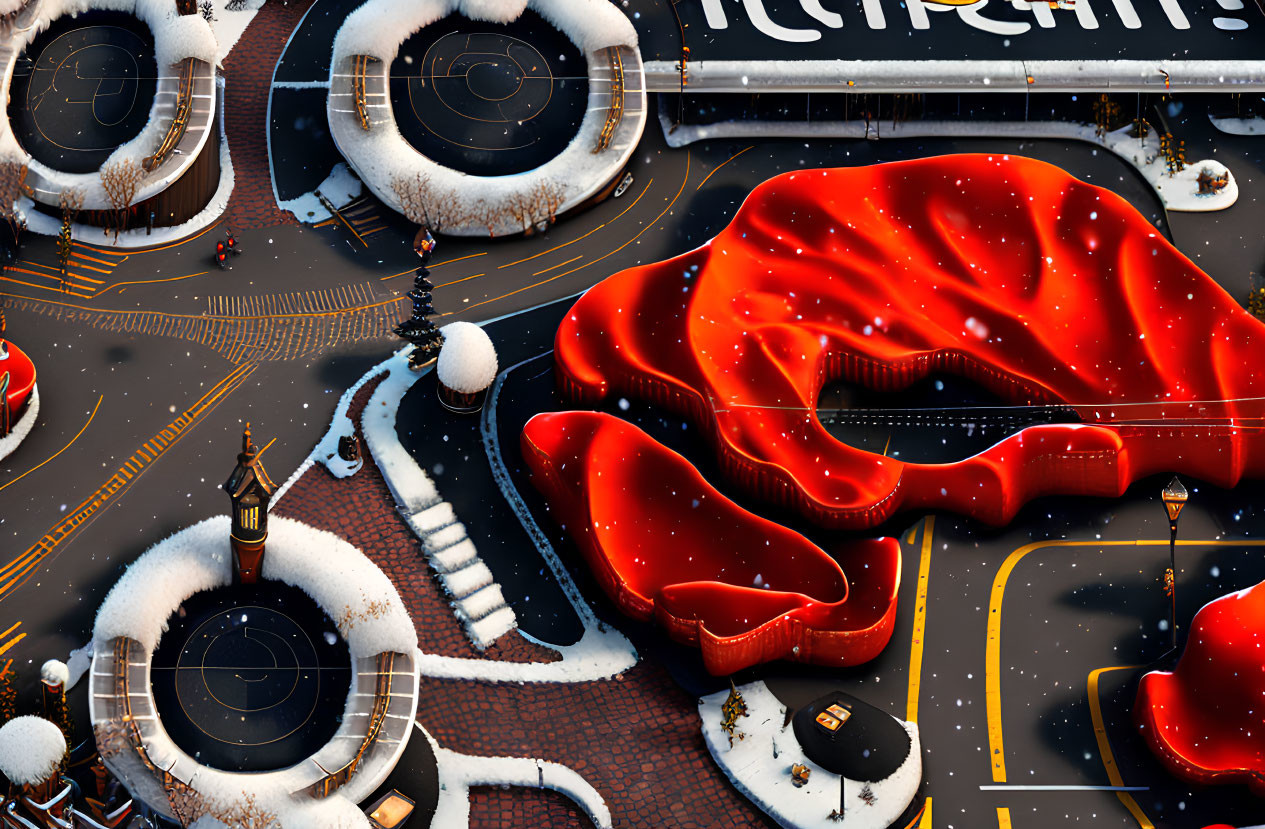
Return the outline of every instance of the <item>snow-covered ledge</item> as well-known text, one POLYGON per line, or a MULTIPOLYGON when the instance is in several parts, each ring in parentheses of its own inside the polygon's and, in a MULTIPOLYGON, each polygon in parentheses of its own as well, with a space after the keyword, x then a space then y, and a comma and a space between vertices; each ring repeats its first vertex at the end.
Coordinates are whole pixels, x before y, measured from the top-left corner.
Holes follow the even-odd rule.
POLYGON ((866 784, 842 778, 819 767, 805 756, 784 713, 785 707, 761 680, 738 688, 746 703, 749 715, 738 719, 735 731, 746 735, 740 740, 735 736, 732 746, 721 726, 721 707, 730 692, 722 691, 702 698, 699 708, 704 738, 710 753, 734 786, 781 826, 791 829, 886 829, 902 815, 917 793, 922 777, 921 750, 917 724, 899 721, 911 738, 908 758, 891 776, 869 785, 874 805, 868 805, 858 796, 866 784), (794 787, 789 768, 798 763, 810 768, 809 782, 801 788, 794 787), (844 788, 845 818, 841 821, 830 820, 831 811, 839 808, 841 784, 844 788))
POLYGON ((564 795, 580 806, 598 829, 611 829, 612 818, 608 807, 598 791, 573 769, 560 764, 533 758, 490 757, 465 755, 442 748, 420 724, 415 725, 430 743, 436 759, 440 793, 431 825, 435 827, 467 827, 469 823, 469 789, 475 786, 523 787, 551 789, 564 795))
POLYGON ((12 427, 8 435, 0 439, 0 460, 11 454, 32 430, 38 417, 39 403, 38 385, 34 385, 24 410, 17 421, 12 427))
POLYGON ((365 184, 382 202, 403 213, 392 183, 397 179, 426 178, 433 191, 459 193, 462 200, 475 207, 443 225, 442 232, 454 235, 513 234, 526 229, 509 208, 515 200, 526 199, 541 185, 558 189, 561 195, 552 215, 561 214, 594 195, 624 167, 643 134, 647 114, 643 72, 636 33, 626 16, 607 0, 369 0, 347 17, 334 42, 327 110, 331 133, 341 153, 365 184), (584 53, 588 67, 589 103, 576 135, 561 153, 534 170, 507 176, 473 176, 443 166, 420 154, 400 133, 389 98, 388 73, 402 43, 415 32, 455 12, 476 20, 506 23, 514 21, 529 7, 571 39, 584 53), (607 50, 616 49, 623 73, 623 115, 606 150, 593 152, 605 124, 614 87, 607 50), (363 130, 356 112, 352 67, 354 56, 367 55, 379 60, 365 82, 371 129, 363 130), (482 217, 488 207, 500 215, 490 228, 482 217))
MULTIPOLYGON (((210 26, 199 14, 177 15, 170 0, 32 0, 29 11, 23 13, 13 34, 0 45, 0 76, 7 99, 17 59, 28 44, 57 18, 97 9, 132 14, 147 25, 154 37, 156 62, 159 77, 147 124, 136 137, 114 150, 103 166, 129 159, 137 164, 158 149, 174 115, 180 80, 172 68, 187 58, 194 58, 193 103, 187 128, 174 153, 143 178, 132 201, 138 203, 164 190, 196 161, 214 126, 216 88, 213 66, 217 58, 218 44, 210 26)), ((33 159, 18 143, 8 118, 0 118, 0 159, 16 159, 28 165, 26 184, 31 187, 35 201, 57 207, 62 191, 75 188, 84 194, 83 209, 108 209, 112 207, 96 173, 73 174, 55 170, 33 159)))
POLYGON ((870 138, 893 139, 925 137, 959 137, 1079 140, 1103 147, 1134 167, 1152 187, 1167 210, 1182 212, 1210 212, 1226 209, 1237 201, 1239 189, 1233 173, 1220 162, 1210 159, 1187 162, 1184 170, 1170 177, 1160 151, 1158 135, 1153 128, 1143 140, 1128 135, 1129 127, 1110 132, 1100 138, 1093 125, 1058 121, 907 121, 893 125, 889 122, 872 122, 868 129, 863 121, 731 121, 702 125, 673 125, 667 112, 661 106, 659 118, 669 146, 680 147, 699 141, 733 138, 753 139, 770 138, 870 138), (1197 177, 1205 169, 1213 176, 1226 175, 1229 181, 1221 191, 1204 195, 1197 194, 1197 177))
POLYGON ((194 791, 213 815, 252 794, 259 808, 277 814, 282 829, 369 826, 366 820, 345 824, 346 816, 360 814, 353 806, 380 786, 400 758, 409 739, 418 699, 415 628, 393 584, 368 558, 341 538, 290 519, 272 516, 262 577, 282 581, 306 592, 336 623, 348 645, 353 664, 353 677, 341 725, 328 743, 299 764, 273 772, 231 773, 204 766, 173 744, 156 713, 150 682, 150 659, 171 615, 190 595, 231 583, 230 520, 224 515, 195 524, 158 543, 131 565, 105 599, 95 619, 89 713, 100 748, 110 735, 119 736, 134 721, 144 752, 100 750, 109 767, 134 796, 168 817, 173 817, 156 769, 162 769, 194 791), (367 735, 380 669, 380 656, 392 653, 390 694, 381 728, 346 784, 324 799, 310 793, 332 772, 350 763, 367 735))

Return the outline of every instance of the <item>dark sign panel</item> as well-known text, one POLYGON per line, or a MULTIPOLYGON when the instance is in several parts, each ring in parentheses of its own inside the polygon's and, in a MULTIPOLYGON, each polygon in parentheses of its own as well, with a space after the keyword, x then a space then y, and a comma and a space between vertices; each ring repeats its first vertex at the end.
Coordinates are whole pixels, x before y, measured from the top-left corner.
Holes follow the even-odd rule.
POLYGON ((1221 61, 1265 59, 1265 20, 1255 0, 1060 0, 1051 3, 1026 0, 979 0, 951 5, 920 0, 681 0, 673 6, 666 0, 629 0, 626 9, 639 31, 645 60, 678 60, 683 36, 693 61, 846 60, 899 61, 936 60, 1039 61, 1221 61))

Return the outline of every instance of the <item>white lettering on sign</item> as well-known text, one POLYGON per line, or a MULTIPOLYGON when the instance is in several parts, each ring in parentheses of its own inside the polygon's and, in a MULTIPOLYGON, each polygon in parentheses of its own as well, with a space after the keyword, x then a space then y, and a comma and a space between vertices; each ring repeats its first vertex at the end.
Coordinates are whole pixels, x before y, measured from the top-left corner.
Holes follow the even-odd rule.
MULTIPOLYGON (((1019 36, 1032 30, 1031 23, 1000 20, 983 16, 989 0, 950 5, 929 0, 904 0, 913 30, 930 29, 929 11, 955 12, 961 21, 972 28, 1005 37, 1019 36)), ((822 32, 814 28, 792 28, 779 24, 770 18, 764 0, 741 0, 749 22, 766 37, 789 43, 810 43, 821 39, 822 32)), ((1017 10, 1031 12, 1038 27, 1045 29, 1056 28, 1054 5, 1048 0, 999 0, 1010 3, 1017 10)), ((821 0, 799 0, 802 10, 814 20, 830 29, 844 28, 844 16, 824 7, 821 0)), ((1100 28, 1090 0, 1067 0, 1058 6, 1073 10, 1080 29, 1091 30, 1100 28)), ((713 30, 727 30, 728 22, 723 0, 701 0, 706 25, 713 30)), ((1139 29, 1142 25, 1132 0, 1111 0, 1116 16, 1126 29, 1139 29)), ((860 0, 867 27, 878 30, 887 28, 881 0, 860 0)), ((1178 0, 1158 0, 1172 28, 1183 30, 1191 26, 1178 0)), ((1218 18, 1217 29, 1246 28, 1246 22, 1230 18, 1218 18)), ((1223 8, 1242 7, 1242 0, 1217 0, 1223 8)))

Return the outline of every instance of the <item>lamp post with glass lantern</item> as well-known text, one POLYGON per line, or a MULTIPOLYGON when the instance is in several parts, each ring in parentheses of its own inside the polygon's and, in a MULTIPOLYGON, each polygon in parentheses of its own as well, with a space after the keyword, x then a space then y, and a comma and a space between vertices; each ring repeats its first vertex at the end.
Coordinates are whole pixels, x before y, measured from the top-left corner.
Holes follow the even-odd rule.
POLYGON ((1183 508, 1189 497, 1188 492, 1175 475, 1170 482, 1162 491, 1161 495, 1170 524, 1170 567, 1165 576, 1165 590, 1170 598, 1171 653, 1177 649, 1175 545, 1178 521, 1183 508))

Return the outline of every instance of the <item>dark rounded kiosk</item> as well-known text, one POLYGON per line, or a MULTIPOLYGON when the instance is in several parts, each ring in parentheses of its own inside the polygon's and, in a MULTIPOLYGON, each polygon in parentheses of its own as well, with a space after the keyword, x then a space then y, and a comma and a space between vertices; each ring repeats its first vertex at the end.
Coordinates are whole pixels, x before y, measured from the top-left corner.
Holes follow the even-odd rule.
POLYGON ((793 731, 805 755, 821 768, 851 780, 867 782, 878 782, 889 777, 899 769, 909 756, 911 749, 911 739, 900 722, 885 712, 847 693, 836 692, 817 699, 797 712, 792 721, 793 731))

